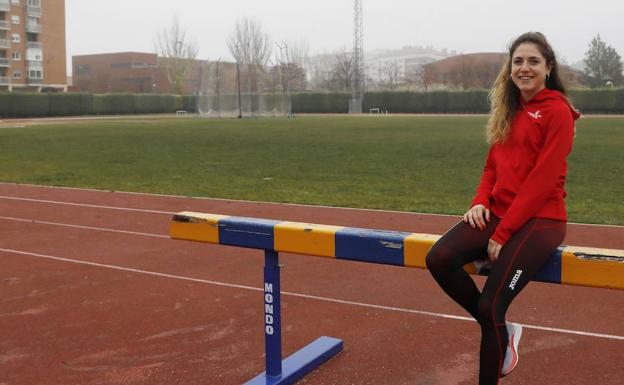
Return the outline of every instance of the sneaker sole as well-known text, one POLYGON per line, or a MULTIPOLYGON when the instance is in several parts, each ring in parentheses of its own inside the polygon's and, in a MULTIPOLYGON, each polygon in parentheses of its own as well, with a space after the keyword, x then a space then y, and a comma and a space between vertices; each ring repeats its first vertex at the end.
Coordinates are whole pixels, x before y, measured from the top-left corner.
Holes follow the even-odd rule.
POLYGON ((501 372, 501 378, 507 375, 513 371, 517 365, 519 360, 519 356, 517 352, 520 339, 522 335, 522 326, 518 324, 514 324, 514 333, 512 336, 512 345, 513 349, 512 350, 513 358, 510 366, 508 370, 501 372))

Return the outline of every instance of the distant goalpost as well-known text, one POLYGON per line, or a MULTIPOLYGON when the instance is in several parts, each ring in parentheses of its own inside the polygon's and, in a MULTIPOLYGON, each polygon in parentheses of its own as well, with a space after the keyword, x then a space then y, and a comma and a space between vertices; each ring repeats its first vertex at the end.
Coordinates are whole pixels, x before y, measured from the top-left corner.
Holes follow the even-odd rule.
POLYGON ((281 67, 276 65, 272 67, 219 61, 213 62, 205 62, 202 67, 202 72, 200 90, 198 97, 198 111, 200 116, 208 118, 246 118, 269 117, 292 117, 292 103, 290 91, 281 67))

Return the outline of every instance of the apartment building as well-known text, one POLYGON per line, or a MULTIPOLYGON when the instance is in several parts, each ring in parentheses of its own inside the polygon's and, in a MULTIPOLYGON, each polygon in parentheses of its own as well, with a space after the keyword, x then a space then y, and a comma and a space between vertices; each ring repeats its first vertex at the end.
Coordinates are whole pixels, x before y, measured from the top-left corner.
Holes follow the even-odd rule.
POLYGON ((0 91, 67 91, 66 63, 65 20, 65 0, 0 0, 0 91))

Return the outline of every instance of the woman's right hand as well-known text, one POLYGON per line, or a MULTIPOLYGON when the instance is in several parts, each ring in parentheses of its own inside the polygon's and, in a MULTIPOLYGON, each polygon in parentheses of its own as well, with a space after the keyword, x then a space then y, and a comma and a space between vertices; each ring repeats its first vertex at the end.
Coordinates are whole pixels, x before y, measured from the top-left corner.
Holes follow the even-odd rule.
POLYGON ((463 221, 470 224, 472 228, 478 227, 482 231, 484 230, 487 224, 486 221, 489 222, 490 220, 490 210, 481 204, 477 204, 469 209, 463 216, 463 221))

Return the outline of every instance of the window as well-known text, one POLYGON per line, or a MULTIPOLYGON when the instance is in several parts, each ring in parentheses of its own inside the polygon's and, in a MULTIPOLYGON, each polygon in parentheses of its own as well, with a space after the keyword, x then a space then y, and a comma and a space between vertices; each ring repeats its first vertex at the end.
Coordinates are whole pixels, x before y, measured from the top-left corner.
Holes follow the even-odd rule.
POLYGON ((28 6, 36 7, 40 7, 40 0, 28 0, 28 6))
POLYGON ((11 18, 12 25, 13 24, 20 24, 20 17, 16 15, 12 15, 11 18))
POLYGON ((13 52, 12 54, 12 58, 14 61, 18 61, 22 59, 21 58, 20 52, 13 52))
POLYGON ((131 68, 131 63, 112 63, 111 66, 111 68, 131 68))
POLYGON ((40 70, 29 70, 29 78, 32 79, 41 79, 42 77, 42 71, 40 70))
POLYGON ((18 5, 20 4, 20 0, 11 0, 11 3, 14 5, 18 5))
POLYGON ((20 79, 21 77, 21 71, 14 71, 13 74, 13 78, 16 79, 20 79))
POLYGON ((77 75, 89 75, 91 69, 89 65, 76 65, 76 68, 74 72, 77 75))
POLYGON ((17 43, 19 43, 21 40, 19 33, 13 33, 12 36, 12 42, 17 43))

